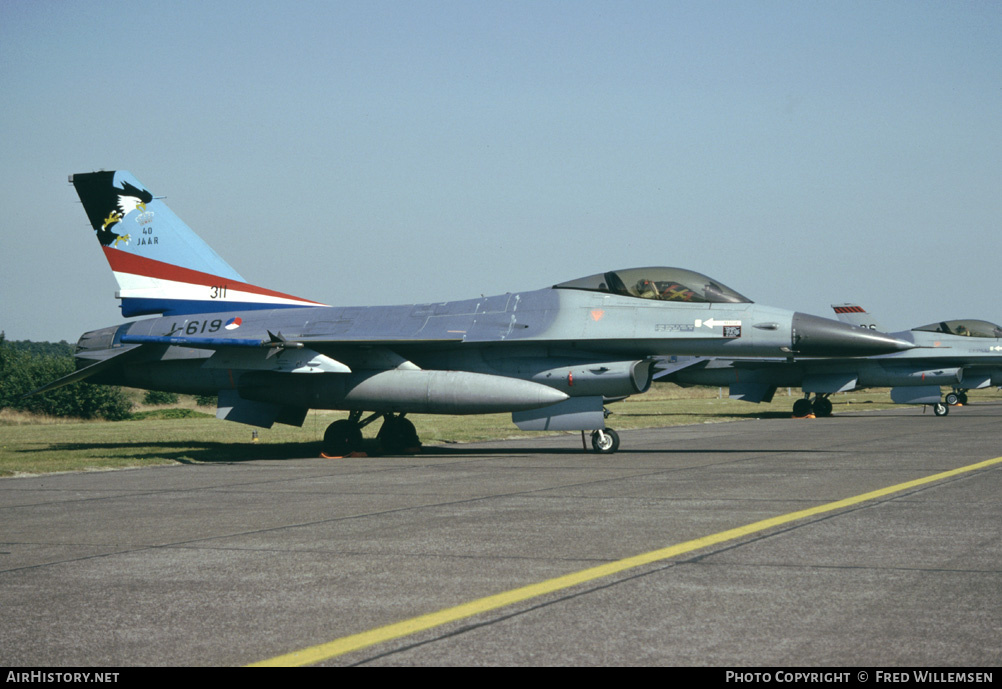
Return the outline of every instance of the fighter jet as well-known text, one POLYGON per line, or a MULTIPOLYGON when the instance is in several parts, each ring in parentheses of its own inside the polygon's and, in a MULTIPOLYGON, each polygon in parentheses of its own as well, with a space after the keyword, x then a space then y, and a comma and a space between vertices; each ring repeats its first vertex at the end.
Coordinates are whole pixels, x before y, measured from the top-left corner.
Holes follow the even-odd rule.
MULTIPOLYGON (((988 321, 968 319, 938 322, 891 334, 892 338, 913 343, 915 348, 894 353, 854 359, 838 358, 799 360, 795 357, 780 359, 744 359, 691 357, 664 361, 654 378, 684 385, 728 386, 730 397, 751 402, 771 402, 777 387, 801 387, 805 396, 794 403, 793 414, 800 417, 813 413, 817 416, 831 416, 830 394, 869 387, 891 387, 891 397, 894 403, 932 405, 935 416, 946 416, 951 405, 967 403, 967 391, 1002 384, 1002 327, 988 321), (941 399, 941 386, 949 386, 953 390, 941 399)), ((878 322, 858 304, 831 305, 844 323, 870 329, 880 328, 878 322)))
POLYGON ((648 390, 656 357, 671 354, 725 356, 860 356, 907 350, 913 343, 832 320, 757 304, 712 278, 684 269, 661 267, 614 270, 533 290, 457 301, 396 306, 336 307, 250 284, 128 171, 77 174, 70 177, 118 283, 123 317, 151 316, 85 333, 76 346, 78 370, 39 391, 81 380, 182 393, 218 395, 217 418, 264 427, 277 422, 301 426, 310 408, 348 410, 349 418, 331 423, 324 436, 323 452, 340 456, 362 447, 362 427, 382 418, 378 439, 389 453, 421 445, 408 413, 471 414, 508 412, 521 430, 590 430, 593 450, 612 453, 620 446, 617 433, 605 425, 605 402, 648 390))

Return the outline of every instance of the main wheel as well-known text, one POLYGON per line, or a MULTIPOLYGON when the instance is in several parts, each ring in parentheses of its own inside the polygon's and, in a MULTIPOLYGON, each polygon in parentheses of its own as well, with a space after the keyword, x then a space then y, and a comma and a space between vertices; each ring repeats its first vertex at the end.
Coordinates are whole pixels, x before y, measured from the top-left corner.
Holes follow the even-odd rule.
POLYGON ((362 448, 362 433, 359 425, 348 420, 340 420, 332 423, 325 431, 323 445, 323 454, 334 457, 342 457, 362 448))
POLYGON ((594 430, 591 436, 591 441, 593 448, 596 452, 610 454, 616 452, 620 444, 620 439, 618 433, 612 429, 594 430))
POLYGON ((809 399, 803 398, 796 401, 793 406, 793 416, 799 418, 805 417, 812 412, 812 405, 809 399))
POLYGON ((950 392, 945 396, 944 400, 947 405, 954 406, 960 403, 960 397, 958 393, 954 392, 950 392))
POLYGON ((824 397, 816 397, 813 402, 813 411, 817 417, 829 417, 832 415, 833 405, 829 399, 824 397))
POLYGON ((958 393, 958 396, 960 404, 965 405, 968 403, 968 397, 966 393, 962 391, 958 393))
POLYGON ((946 416, 949 412, 949 407, 941 402, 940 402, 933 405, 933 411, 936 416, 946 416))
POLYGON ((387 416, 377 435, 385 451, 391 454, 395 454, 418 448, 421 444, 413 424, 410 420, 401 417, 387 416))

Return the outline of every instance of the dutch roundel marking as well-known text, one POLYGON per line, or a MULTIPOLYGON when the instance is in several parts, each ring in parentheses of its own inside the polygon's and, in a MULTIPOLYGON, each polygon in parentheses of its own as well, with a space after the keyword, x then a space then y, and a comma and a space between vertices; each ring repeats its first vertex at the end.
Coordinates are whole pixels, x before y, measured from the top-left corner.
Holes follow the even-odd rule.
POLYGON ((228 320, 224 326, 225 330, 234 330, 238 328, 242 323, 242 319, 238 317, 233 318, 228 320))

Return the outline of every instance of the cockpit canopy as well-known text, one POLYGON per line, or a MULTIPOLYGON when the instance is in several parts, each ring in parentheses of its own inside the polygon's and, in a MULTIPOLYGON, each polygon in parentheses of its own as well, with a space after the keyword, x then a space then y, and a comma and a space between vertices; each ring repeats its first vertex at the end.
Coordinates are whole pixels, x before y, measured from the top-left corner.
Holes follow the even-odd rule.
POLYGON ((925 331, 964 336, 988 338, 1002 338, 1002 326, 986 321, 966 319, 939 322, 915 328, 914 331, 925 331))
POLYGON ((667 267, 645 267, 607 272, 553 285, 558 289, 573 289, 606 293, 645 299, 697 303, 752 303, 746 297, 704 275, 692 271, 667 267))

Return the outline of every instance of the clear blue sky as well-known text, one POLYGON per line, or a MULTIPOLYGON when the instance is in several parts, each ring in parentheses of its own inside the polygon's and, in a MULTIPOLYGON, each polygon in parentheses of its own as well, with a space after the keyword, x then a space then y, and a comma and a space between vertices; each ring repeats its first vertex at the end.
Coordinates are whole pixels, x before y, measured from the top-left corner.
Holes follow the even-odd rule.
POLYGON ((98 169, 130 169, 252 283, 337 305, 389 304, 447 300, 537 288, 599 271, 641 265, 675 265, 707 273, 758 302, 829 316, 831 303, 857 299, 895 330, 955 316, 1002 321, 997 272, 1002 246, 1002 4, 996 2, 541 2, 70 2, 13 0, 0 4, 0 205, 7 224, 0 236, 0 326, 10 339, 75 340, 83 331, 121 322, 111 274, 66 176, 98 169))

